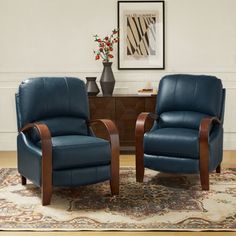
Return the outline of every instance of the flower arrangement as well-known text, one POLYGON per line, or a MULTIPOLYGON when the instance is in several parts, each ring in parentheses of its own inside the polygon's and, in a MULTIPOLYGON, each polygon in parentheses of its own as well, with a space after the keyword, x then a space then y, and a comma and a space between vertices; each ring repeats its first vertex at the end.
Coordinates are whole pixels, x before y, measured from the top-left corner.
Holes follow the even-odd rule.
POLYGON ((94 49, 95 59, 96 60, 102 59, 104 61, 102 62, 107 62, 115 56, 112 55, 113 49, 113 44, 117 43, 118 41, 118 30, 116 29, 115 28, 112 32, 112 34, 107 36, 102 39, 97 35, 94 35, 94 41, 98 43, 98 49, 96 52, 94 49))

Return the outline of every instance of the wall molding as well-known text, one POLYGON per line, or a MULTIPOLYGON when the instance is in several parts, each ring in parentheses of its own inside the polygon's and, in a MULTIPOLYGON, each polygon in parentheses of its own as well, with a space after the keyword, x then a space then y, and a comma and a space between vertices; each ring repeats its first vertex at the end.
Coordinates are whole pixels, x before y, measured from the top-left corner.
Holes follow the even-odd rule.
MULTIPOLYGON (((103 62, 101 62, 99 67, 89 68, 84 68, 73 70, 65 70, 59 71, 61 70, 16 70, 12 69, 10 72, 10 70, 6 70, 0 69, 0 73, 13 74, 38 73, 40 74, 45 73, 74 73, 93 72, 100 72, 100 69, 103 68, 102 63, 103 62)), ((166 69, 160 70, 150 69, 148 72, 165 73, 227 73, 232 74, 236 73, 236 70, 227 70, 229 69, 221 70, 213 70, 199 69, 195 70, 181 69, 176 70, 174 69, 166 69)), ((147 70, 137 70, 133 69, 121 70, 116 69, 116 64, 114 63, 112 67, 114 67, 113 70, 117 72, 125 73, 129 72, 133 72, 140 73, 138 72, 147 73, 147 72, 147 70)))
MULTIPOLYGON (((148 71, 127 70, 123 71, 118 71, 113 69, 114 76, 117 82, 146 82, 144 81, 158 82, 164 76, 168 74, 205 74, 214 75, 222 79, 224 85, 228 87, 228 83, 232 84, 236 84, 236 71, 232 72, 202 71, 195 71, 181 70, 175 71, 171 70, 157 71, 152 70, 148 71)), ((45 71, 39 72, 35 71, 15 72, 0 72, 0 86, 4 83, 15 83, 18 85, 22 80, 33 77, 48 76, 71 76, 78 77, 84 80, 86 76, 95 76, 100 78, 102 71, 102 67, 101 69, 87 70, 81 70, 72 72, 66 71, 62 72, 58 71, 54 72, 45 71)), ((233 86, 229 86, 229 88, 231 87, 233 86)))

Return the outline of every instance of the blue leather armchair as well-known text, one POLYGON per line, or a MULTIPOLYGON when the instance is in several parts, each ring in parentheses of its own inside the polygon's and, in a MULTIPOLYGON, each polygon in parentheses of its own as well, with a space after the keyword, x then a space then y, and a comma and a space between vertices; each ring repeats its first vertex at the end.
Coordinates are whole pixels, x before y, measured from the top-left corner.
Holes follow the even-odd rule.
POLYGON ((136 180, 142 183, 144 175, 144 167, 163 172, 178 173, 200 173, 201 186, 203 190, 209 190, 209 172, 216 170, 219 174, 222 160, 223 150, 223 127, 225 94, 225 89, 223 89, 221 81, 215 77, 202 75, 186 75, 179 74, 175 75, 168 75, 161 79, 157 97, 156 114, 145 113, 141 113, 138 118, 136 124, 136 180), (145 123, 149 118, 154 120, 154 124, 149 132, 145 132, 145 123))
POLYGON ((116 127, 112 121, 106 119, 90 121, 89 118, 88 99, 84 82, 77 78, 48 78, 35 78, 27 80, 21 83, 19 87, 19 91, 16 95, 17 120, 19 133, 17 139, 17 147, 18 169, 22 179, 22 184, 25 185, 27 179, 31 180, 35 185, 41 187, 42 203, 44 206, 50 204, 52 192, 52 186, 77 186, 97 183, 106 180, 110 180, 111 190, 112 194, 119 194, 119 137, 116 127), (92 133, 91 124, 101 123, 109 134, 110 140, 105 140, 97 137, 92 133))

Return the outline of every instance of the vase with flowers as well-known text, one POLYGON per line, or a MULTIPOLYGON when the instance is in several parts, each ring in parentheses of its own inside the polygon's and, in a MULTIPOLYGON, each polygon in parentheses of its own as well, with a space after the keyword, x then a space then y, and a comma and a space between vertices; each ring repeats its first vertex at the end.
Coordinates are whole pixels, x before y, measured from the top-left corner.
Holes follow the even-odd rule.
POLYGON ((98 43, 98 50, 94 51, 95 56, 95 60, 100 60, 100 58, 103 62, 103 69, 100 81, 100 84, 102 89, 103 95, 107 96, 111 96, 113 92, 115 84, 115 80, 114 75, 111 68, 112 64, 111 59, 114 58, 113 53, 113 45, 118 42, 118 30, 114 29, 111 35, 108 35, 102 39, 98 35, 94 35, 94 41, 98 43))

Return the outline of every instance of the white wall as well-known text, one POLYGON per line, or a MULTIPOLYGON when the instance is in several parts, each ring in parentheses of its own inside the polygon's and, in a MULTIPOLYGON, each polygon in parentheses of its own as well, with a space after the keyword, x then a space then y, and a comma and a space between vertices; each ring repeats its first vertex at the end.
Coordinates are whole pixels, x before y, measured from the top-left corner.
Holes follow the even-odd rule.
MULTIPOLYGON (((86 76, 101 76, 102 63, 94 60, 93 50, 95 46, 92 35, 97 33, 103 36, 111 31, 117 24, 117 0, 11 0, 0 0, 0 150, 16 150, 16 125, 14 95, 20 82, 26 78, 38 76, 76 76, 82 78, 86 76)), ((134 93, 148 81, 152 82, 155 87, 163 75, 171 73, 186 73, 215 75, 222 79, 227 90, 224 149, 236 149, 236 106, 234 102, 236 98, 236 0, 166 0, 166 20, 166 34, 165 38, 166 50, 166 69, 159 71, 118 71, 116 57, 113 66, 116 82, 116 93, 134 93)))

